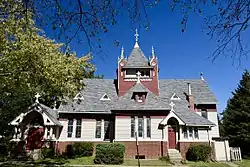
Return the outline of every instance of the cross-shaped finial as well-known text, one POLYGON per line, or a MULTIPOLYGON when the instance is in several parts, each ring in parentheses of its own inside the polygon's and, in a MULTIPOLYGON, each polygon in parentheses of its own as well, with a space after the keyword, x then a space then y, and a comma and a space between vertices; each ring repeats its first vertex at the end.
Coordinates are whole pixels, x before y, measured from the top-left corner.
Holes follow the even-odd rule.
POLYGON ((139 36, 137 28, 135 31, 135 36, 134 34, 135 38, 135 41, 138 42, 138 38, 139 36))
POLYGON ((171 101, 171 103, 169 104, 171 107, 171 111, 175 109, 174 108, 175 104, 171 101))
POLYGON ((41 97, 41 96, 38 92, 35 96, 36 100, 34 101, 37 103, 39 103, 39 97, 41 97))
POLYGON ((136 74, 137 74, 137 83, 140 83, 140 80, 141 74, 139 70, 136 74))

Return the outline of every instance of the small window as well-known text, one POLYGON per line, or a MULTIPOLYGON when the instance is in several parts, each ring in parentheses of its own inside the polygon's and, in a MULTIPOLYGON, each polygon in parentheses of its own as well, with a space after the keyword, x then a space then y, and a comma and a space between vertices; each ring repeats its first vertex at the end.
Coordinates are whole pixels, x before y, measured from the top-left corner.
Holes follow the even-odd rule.
POLYGON ((147 137, 150 138, 151 136, 151 118, 149 117, 146 118, 147 122, 146 120, 147 124, 147 137))
POLYGON ((183 136, 186 140, 188 137, 187 128, 185 127, 183 127, 183 136))
POLYGON ((110 138, 110 126, 111 122, 109 120, 105 120, 104 123, 104 140, 109 140, 110 138))
POLYGON ((138 95, 138 102, 140 103, 144 102, 143 101, 142 95, 138 95))
POLYGON ((46 122, 49 123, 50 123, 49 119, 48 118, 46 122))
POLYGON ((84 100, 84 98, 80 92, 74 97, 74 100, 84 100))
POLYGON ((81 129, 82 123, 81 119, 77 119, 76 122, 76 132, 75 136, 76 138, 80 138, 81 136, 81 129))
POLYGON ((96 120, 96 129, 95 138, 101 138, 101 120, 96 120))
POLYGON ((171 100, 180 100, 180 98, 174 93, 171 98, 171 100))
POLYGON ((100 100, 110 100, 110 99, 106 93, 105 93, 100 100))
POLYGON ((138 137, 143 137, 144 133, 144 122, 142 121, 144 121, 143 117, 138 117, 138 137))
POLYGON ((208 117, 207 110, 206 109, 202 109, 201 112, 201 116, 207 119, 208 117))
POLYGON ((133 115, 131 118, 131 136, 132 138, 135 137, 135 118, 133 115))
POLYGON ((193 129, 191 128, 189 128, 189 138, 193 138, 193 129))
POLYGON ((196 128, 198 127, 194 128, 194 138, 198 139, 199 137, 198 132, 198 128, 196 128))
POLYGON ((73 129, 73 119, 69 119, 68 122, 68 132, 67 130, 68 134, 68 138, 71 138, 72 137, 73 129))

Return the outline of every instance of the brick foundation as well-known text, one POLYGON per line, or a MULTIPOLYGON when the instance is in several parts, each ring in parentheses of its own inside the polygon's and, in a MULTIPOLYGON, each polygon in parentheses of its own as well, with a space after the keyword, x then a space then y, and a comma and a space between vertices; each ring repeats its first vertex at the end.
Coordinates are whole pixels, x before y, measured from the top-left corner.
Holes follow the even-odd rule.
POLYGON ((178 143, 180 152, 183 158, 186 159, 186 154, 190 145, 192 144, 196 145, 201 144, 210 144, 207 142, 180 142, 178 143))
MULTIPOLYGON (((163 156, 167 154, 167 142, 155 141, 140 141, 139 144, 139 153, 140 155, 144 155, 146 159, 157 159, 163 155, 163 156)), ((134 159, 137 154, 136 143, 135 141, 127 141, 125 142, 118 142, 125 145, 125 158, 129 158, 134 159)), ((68 144, 72 144, 74 142, 59 142, 58 145, 58 151, 61 153, 65 151, 66 147, 68 144)), ((95 146, 100 143, 107 143, 105 142, 93 142, 94 146, 94 155, 95 153, 95 146)))

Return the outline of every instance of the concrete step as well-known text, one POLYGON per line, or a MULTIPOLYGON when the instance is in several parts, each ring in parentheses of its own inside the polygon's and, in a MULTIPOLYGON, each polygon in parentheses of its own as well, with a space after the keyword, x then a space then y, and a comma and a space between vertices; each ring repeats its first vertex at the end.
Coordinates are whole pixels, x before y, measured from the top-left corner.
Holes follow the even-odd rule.
POLYGON ((169 149, 168 151, 168 155, 170 159, 170 161, 177 163, 180 163, 182 160, 183 159, 179 151, 175 149, 169 149))

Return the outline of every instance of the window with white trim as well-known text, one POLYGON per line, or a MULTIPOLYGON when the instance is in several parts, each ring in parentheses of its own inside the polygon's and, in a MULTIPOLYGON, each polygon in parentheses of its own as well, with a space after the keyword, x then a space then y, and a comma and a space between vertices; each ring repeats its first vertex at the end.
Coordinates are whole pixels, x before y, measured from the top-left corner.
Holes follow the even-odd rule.
POLYGON ((194 129, 194 137, 195 139, 199 139, 198 128, 196 126, 194 129))
POLYGON ((101 119, 97 119, 99 120, 96 120, 96 127, 95 138, 101 138, 101 128, 102 130, 101 126, 102 122, 101 119))
POLYGON ((131 116, 131 136, 132 138, 135 137, 135 117, 133 116, 131 116))
POLYGON ((68 124, 67 135, 68 133, 67 137, 70 138, 72 137, 73 129, 73 119, 68 119, 68 124))
POLYGON ((141 116, 139 117, 138 118, 138 137, 143 137, 144 133, 144 120, 142 116, 141 116))
POLYGON ((82 120, 81 119, 77 119, 76 122, 76 131, 75 136, 76 138, 80 138, 81 136, 81 132, 82 120))
POLYGON ((174 93, 171 98, 171 100, 182 100, 175 94, 177 93, 174 93))
POLYGON ((182 134, 183 132, 183 136, 186 140, 188 137, 187 127, 185 127, 187 126, 183 127, 182 134))
POLYGON ((147 138, 151 138, 151 118, 150 117, 146 117, 147 129, 147 138))
POLYGON ((193 128, 190 128, 189 126, 189 138, 193 138, 193 128))
POLYGON ((110 100, 110 99, 106 93, 101 97, 100 101, 101 100, 110 100))

